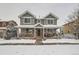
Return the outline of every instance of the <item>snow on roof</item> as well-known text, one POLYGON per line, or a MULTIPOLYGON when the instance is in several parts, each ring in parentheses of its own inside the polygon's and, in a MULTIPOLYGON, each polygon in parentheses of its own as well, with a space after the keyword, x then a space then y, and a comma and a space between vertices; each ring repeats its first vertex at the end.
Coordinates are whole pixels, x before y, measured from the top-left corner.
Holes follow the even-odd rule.
MULTIPOLYGON (((39 28, 41 27, 36 27, 36 25, 21 25, 19 26, 14 26, 17 28, 39 28)), ((44 28, 42 27, 47 28, 60 28, 60 26, 54 25, 44 25, 40 28, 44 28)))
POLYGON ((27 10, 25 11, 17 17, 21 17, 27 13, 31 15, 32 17, 36 17, 29 11, 27 10))
POLYGON ((5 27, 0 27, 0 30, 4 29, 8 29, 5 27))
POLYGON ((45 16, 44 18, 49 18, 49 16, 59 19, 58 18, 57 16, 50 12, 50 13, 45 16))
POLYGON ((0 22, 11 22, 9 21, 16 22, 13 20, 6 20, 0 19, 0 22))
POLYGON ((0 20, 0 22, 8 22, 10 20, 0 20))
POLYGON ((34 25, 20 25, 18 26, 14 26, 17 28, 34 28, 34 25))
POLYGON ((44 25, 45 28, 60 28, 60 26, 56 25, 44 25))

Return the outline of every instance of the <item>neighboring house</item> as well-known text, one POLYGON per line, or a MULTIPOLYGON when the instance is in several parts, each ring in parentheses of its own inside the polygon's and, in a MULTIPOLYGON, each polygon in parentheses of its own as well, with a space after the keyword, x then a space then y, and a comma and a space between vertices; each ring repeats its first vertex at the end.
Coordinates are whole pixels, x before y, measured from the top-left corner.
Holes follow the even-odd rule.
POLYGON ((18 24, 16 22, 12 20, 10 21, 4 20, 0 20, 0 38, 4 38, 7 27, 11 22, 14 26, 18 24))
POLYGON ((58 24, 57 23, 58 17, 51 13, 50 13, 46 16, 43 18, 36 18, 33 14, 28 11, 25 11, 23 14, 19 15, 20 21, 20 26, 16 26, 17 28, 21 30, 20 35, 20 37, 25 38, 55 38, 53 37, 57 35, 56 32, 56 30, 60 27, 56 25, 58 24))
POLYGON ((74 34, 79 32, 79 20, 76 20, 72 21, 63 25, 63 33, 66 34, 74 34))
POLYGON ((63 25, 63 33, 66 34, 72 34, 74 29, 73 26, 73 22, 74 24, 73 20, 72 22, 67 23, 63 25))

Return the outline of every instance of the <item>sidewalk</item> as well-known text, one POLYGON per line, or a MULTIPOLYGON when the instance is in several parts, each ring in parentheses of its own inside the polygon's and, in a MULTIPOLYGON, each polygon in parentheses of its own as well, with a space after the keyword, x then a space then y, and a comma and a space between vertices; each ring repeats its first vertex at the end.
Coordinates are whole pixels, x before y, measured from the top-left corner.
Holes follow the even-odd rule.
MULTIPOLYGON (((79 40, 71 39, 54 39, 50 40, 52 39, 48 39, 44 41, 42 41, 44 45, 50 45, 63 44, 79 44, 79 40)), ((23 39, 19 40, 0 40, 0 45, 35 45, 35 40, 28 40, 23 39)))

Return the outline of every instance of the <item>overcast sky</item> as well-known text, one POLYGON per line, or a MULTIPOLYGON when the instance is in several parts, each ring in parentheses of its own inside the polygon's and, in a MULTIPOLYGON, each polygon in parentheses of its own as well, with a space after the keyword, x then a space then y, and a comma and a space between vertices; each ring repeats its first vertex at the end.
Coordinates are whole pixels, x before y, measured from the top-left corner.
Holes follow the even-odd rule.
POLYGON ((47 4, 49 3, 42 3, 44 4, 38 3, 32 3, 34 4, 30 3, 24 3, 26 4, 22 3, 16 3, 18 4, 9 3, 11 4, 5 3, 4 4, 0 4, 0 19, 5 20, 15 20, 18 24, 19 22, 19 18, 17 17, 25 11, 28 10, 38 18, 40 15, 40 17, 44 17, 49 13, 51 12, 60 18, 58 20, 58 25, 60 25, 64 24, 65 21, 66 23, 67 17, 68 15, 72 14, 72 11, 77 8, 78 8, 78 4, 76 3, 77 4, 73 4, 69 3, 71 4, 65 3, 61 4, 63 3, 56 3, 58 4, 52 3, 47 4))

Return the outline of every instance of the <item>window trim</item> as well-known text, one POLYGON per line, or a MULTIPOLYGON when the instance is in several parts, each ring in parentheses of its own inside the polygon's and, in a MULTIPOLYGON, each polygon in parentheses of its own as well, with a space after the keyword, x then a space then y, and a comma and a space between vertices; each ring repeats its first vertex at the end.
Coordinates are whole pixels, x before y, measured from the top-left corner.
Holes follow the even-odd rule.
MULTIPOLYGON (((45 18, 46 20, 46 24, 53 25, 55 25, 54 22, 55 18, 45 18), (48 22, 48 20, 52 20, 53 22, 54 23, 50 24, 48 22)), ((57 22, 57 21, 56 20, 56 22, 57 22)))
POLYGON ((31 22, 31 18, 24 18, 23 24, 24 22, 24 24, 31 24, 31 22), (28 22, 26 23, 25 20, 25 19, 29 19, 30 21, 30 22, 28 22))
POLYGON ((54 20, 50 19, 48 19, 47 22, 47 24, 51 24, 49 25, 54 24, 54 20), (51 21, 52 21, 52 22, 51 23, 51 21))

